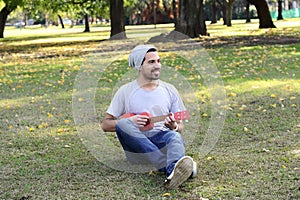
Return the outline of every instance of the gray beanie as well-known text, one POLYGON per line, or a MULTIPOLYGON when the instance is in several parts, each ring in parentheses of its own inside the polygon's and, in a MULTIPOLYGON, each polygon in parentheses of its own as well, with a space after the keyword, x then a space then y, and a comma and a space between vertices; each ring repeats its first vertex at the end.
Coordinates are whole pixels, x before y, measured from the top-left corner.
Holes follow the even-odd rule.
POLYGON ((149 51, 151 49, 156 49, 157 51, 157 48, 151 45, 138 45, 132 50, 128 60, 129 60, 129 66, 133 67, 138 70, 142 64, 143 61, 148 50, 149 51))

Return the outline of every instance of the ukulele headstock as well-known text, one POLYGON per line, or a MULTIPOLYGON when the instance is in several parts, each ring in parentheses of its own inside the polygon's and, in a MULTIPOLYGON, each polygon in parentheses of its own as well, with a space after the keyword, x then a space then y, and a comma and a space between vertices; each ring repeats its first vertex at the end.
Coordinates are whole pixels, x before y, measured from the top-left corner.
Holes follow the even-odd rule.
POLYGON ((188 120, 189 119, 189 115, 188 111, 184 110, 186 111, 182 111, 174 113, 174 118, 177 120, 188 120))

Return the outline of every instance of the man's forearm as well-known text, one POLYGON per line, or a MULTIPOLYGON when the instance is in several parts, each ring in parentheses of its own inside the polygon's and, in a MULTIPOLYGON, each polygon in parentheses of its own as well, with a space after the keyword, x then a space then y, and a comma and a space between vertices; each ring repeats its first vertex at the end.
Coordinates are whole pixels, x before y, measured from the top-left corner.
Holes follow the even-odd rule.
POLYGON ((101 125, 102 128, 104 132, 114 132, 116 131, 116 127, 117 121, 116 119, 104 119, 101 125))

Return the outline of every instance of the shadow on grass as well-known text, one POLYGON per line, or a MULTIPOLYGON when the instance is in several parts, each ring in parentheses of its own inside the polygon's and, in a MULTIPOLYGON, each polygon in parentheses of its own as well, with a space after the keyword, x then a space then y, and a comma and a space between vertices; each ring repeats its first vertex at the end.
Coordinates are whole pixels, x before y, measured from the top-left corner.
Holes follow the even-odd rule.
POLYGON ((267 35, 251 36, 245 36, 225 37, 208 37, 199 40, 200 44, 204 46, 205 47, 210 48, 227 47, 225 46, 234 47, 250 46, 269 45, 282 45, 295 44, 299 44, 300 42, 300 37, 298 36, 284 35, 269 35, 265 34, 267 35))

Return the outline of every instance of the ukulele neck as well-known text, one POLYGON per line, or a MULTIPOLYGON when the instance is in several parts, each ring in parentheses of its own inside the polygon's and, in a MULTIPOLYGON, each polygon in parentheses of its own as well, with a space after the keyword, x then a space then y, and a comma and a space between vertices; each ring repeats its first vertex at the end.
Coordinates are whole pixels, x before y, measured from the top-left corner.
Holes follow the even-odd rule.
POLYGON ((151 124, 154 123, 162 121, 164 121, 166 117, 170 116, 168 115, 161 115, 163 116, 158 116, 152 117, 150 118, 150 122, 151 124))

